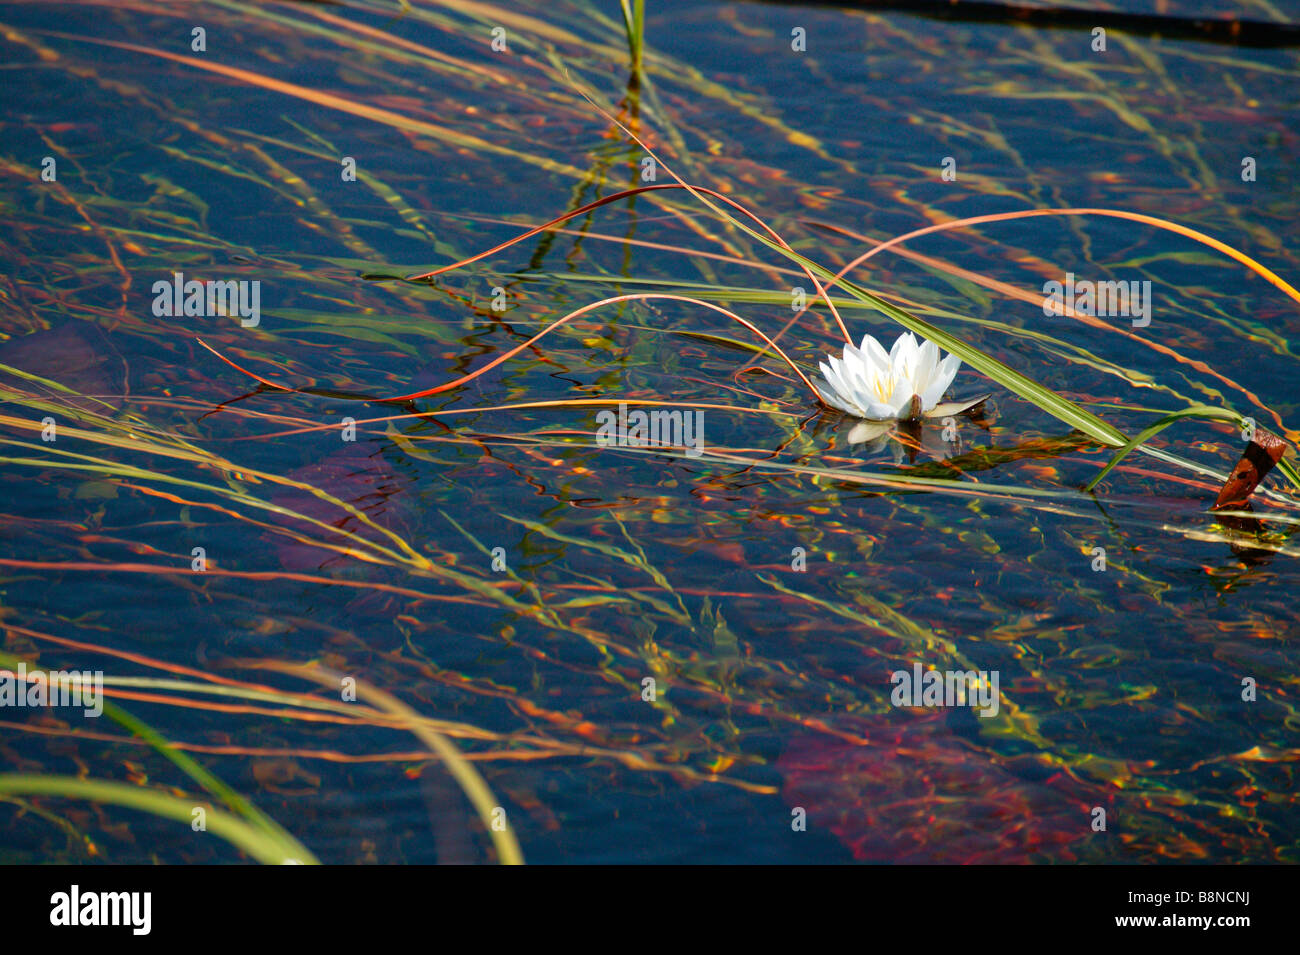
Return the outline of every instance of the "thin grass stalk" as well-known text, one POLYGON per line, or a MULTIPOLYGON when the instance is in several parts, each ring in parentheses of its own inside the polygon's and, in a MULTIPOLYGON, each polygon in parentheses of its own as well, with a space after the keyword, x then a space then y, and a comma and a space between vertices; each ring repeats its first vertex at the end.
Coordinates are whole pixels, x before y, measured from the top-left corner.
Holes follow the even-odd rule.
POLYGON ((626 0, 619 0, 631 59, 631 69, 636 82, 640 85, 643 79, 644 17, 644 0, 636 0, 631 4, 626 0))
MULTIPOLYGON (((2 774, 0 778, 0 794, 50 796, 86 800, 134 809, 188 825, 193 821, 194 800, 118 782, 53 775, 25 774, 2 774)), ((319 864, 315 856, 292 836, 279 838, 216 807, 204 807, 207 831, 223 839, 263 864, 319 864)))
MULTIPOLYGON (((897 307, 857 284, 841 278, 844 288, 853 296, 869 304, 913 333, 921 335, 960 358, 980 372, 1056 417, 1104 444, 1121 447, 1127 439, 1122 432, 1068 400, 967 343, 897 307)), ((796 252, 783 240, 778 243, 755 231, 708 199, 698 188, 687 183, 627 126, 604 110, 582 90, 578 89, 598 112, 636 142, 678 182, 718 215, 766 246, 775 250, 810 271, 827 278, 838 278, 835 273, 816 262, 796 252)), ((818 282, 819 293, 829 302, 829 297, 818 282)))
MULTIPOLYGON (((503 353, 482 367, 450 382, 417 392, 399 396, 372 399, 360 398, 355 400, 371 400, 392 403, 402 403, 438 394, 461 386, 477 378, 530 347, 540 339, 571 320, 603 306, 625 301, 648 300, 667 300, 684 302, 715 311, 739 323, 765 342, 786 362, 815 398, 819 397, 818 390, 793 360, 753 324, 740 316, 718 305, 689 297, 662 293, 633 293, 600 300, 568 313, 521 344, 503 353)), ((293 388, 262 377, 238 364, 201 339, 195 339, 206 349, 228 365, 268 387, 283 391, 302 393, 302 389, 293 388)))
MULTIPOLYGON (((500 864, 523 865, 523 854, 508 821, 500 831, 494 826, 494 815, 500 804, 480 774, 448 739, 424 723, 416 711, 384 691, 357 680, 356 684, 358 696, 369 697, 375 705, 393 715, 409 720, 411 732, 428 745, 442 760, 477 812, 496 848, 500 864)), ((247 665, 290 673, 332 688, 339 686, 343 676, 318 665, 306 666, 258 661, 247 665)))

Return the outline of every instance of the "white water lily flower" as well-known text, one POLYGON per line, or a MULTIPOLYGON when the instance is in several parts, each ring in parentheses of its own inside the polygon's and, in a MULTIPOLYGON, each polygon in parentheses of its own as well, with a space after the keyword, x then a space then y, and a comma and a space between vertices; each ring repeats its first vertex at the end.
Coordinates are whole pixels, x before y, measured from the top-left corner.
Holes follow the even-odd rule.
POLYGON ((828 387, 817 386, 825 404, 859 418, 880 422, 942 416, 965 410, 985 399, 987 395, 971 401, 945 403, 941 400, 960 368, 960 359, 952 353, 941 361, 939 348, 932 342, 919 342, 911 332, 900 335, 888 354, 874 337, 865 335, 860 348, 846 343, 843 358, 831 356, 819 365, 828 387))

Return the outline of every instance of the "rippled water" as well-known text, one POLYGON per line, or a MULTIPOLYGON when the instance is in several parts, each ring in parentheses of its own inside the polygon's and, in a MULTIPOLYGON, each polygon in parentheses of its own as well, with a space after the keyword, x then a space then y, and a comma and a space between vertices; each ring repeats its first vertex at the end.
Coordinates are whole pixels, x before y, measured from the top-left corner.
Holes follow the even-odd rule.
MULTIPOLYGON (((802 253, 837 269, 875 242, 950 219, 1043 207, 1111 209, 1164 218, 1219 239, 1294 283, 1300 214, 1295 47, 1257 48, 1110 30, 1104 53, 1088 31, 765 4, 648 3, 647 86, 632 92, 617 5, 564 2, 522 12, 493 4, 205 5, 2 4, 5 55, 0 353, 0 615, 7 654, 46 668, 103 670, 112 701, 147 722, 275 819, 325 862, 464 861, 494 858, 494 846, 447 772, 420 740, 371 709, 313 709, 342 693, 254 664, 312 662, 392 693, 438 724, 481 772, 530 862, 1296 861, 1296 812, 1296 499, 1276 472, 1256 500, 1262 534, 1236 538, 1206 511, 1244 444, 1235 425, 1188 419, 1150 442, 1177 460, 1135 454, 1085 495, 1109 451, 967 366, 952 387, 957 397, 993 393, 980 412, 867 446, 847 443, 852 422, 821 409, 775 359, 743 375, 752 337, 718 313, 676 300, 628 301, 599 308, 462 387, 398 406, 365 400, 429 389, 479 368, 579 306, 630 292, 675 292, 722 304, 774 335, 805 277, 686 194, 661 192, 616 202, 426 284, 393 281, 474 254, 585 203, 643 182, 644 154, 573 88, 632 125, 679 174, 752 208, 802 253), (704 450, 600 447, 597 408, 579 398, 702 404, 704 450), (999 674, 999 712, 893 706, 890 675, 915 666, 999 674), (156 315, 154 283, 186 279, 261 282, 258 325, 219 315, 156 315), (262 388, 197 344, 198 337, 264 378, 315 393, 262 388), (250 699, 255 687, 312 698, 250 699), (880 475, 953 484, 871 484, 880 475)), ((1116 217, 1023 218, 920 237, 868 261, 856 279, 1072 399, 1129 435, 1192 403, 1234 410, 1295 441, 1298 303, 1238 262, 1184 236, 1116 217), (1151 282, 1150 325, 1044 316, 1041 290, 1070 272, 1081 280, 1151 282)), ((236 862, 235 849, 181 824, 78 800, 27 797, 0 805, 6 860, 236 862)), ((18 708, 0 714, 8 771, 101 778, 195 795, 196 782, 110 719, 18 708)), ((781 339, 810 373, 837 338, 820 307, 781 339)), ((849 330, 891 342, 901 328, 848 301, 849 330)), ((1242 16, 1300 21, 1300 10, 1258 0, 1242 16)), ((1159 4, 1162 15, 1219 14, 1214 5, 1159 4)))

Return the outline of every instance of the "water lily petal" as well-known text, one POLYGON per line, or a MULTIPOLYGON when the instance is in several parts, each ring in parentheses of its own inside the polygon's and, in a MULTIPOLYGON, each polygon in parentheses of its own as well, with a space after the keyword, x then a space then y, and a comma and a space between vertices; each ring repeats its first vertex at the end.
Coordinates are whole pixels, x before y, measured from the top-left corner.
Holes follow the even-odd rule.
POLYGON ((864 389, 856 362, 842 361, 832 357, 830 361, 830 373, 827 378, 838 398, 836 406, 857 417, 869 417, 869 395, 864 389))
POLYGON ((915 340, 910 332, 906 332, 899 336, 892 347, 889 355, 891 367, 896 369, 902 364, 900 360, 905 353, 904 349, 914 349, 916 345, 915 340))
POLYGON ((871 361, 881 373, 888 373, 891 367, 891 363, 889 355, 875 338, 869 334, 864 336, 860 349, 862 353, 866 354, 871 361))
POLYGON ((833 355, 828 362, 820 362, 819 367, 832 392, 842 400, 846 400, 851 395, 838 370, 839 361, 833 355))
POLYGON ((941 362, 922 396, 924 407, 931 408, 938 404, 951 384, 960 368, 961 362, 957 356, 951 354, 941 362))
POLYGON ((846 377, 855 383, 869 384, 875 376, 875 369, 870 359, 851 344, 846 344, 844 351, 844 361, 850 370, 850 374, 846 377))
POLYGON ((831 359, 839 379, 842 397, 855 408, 861 407, 864 397, 865 385, 863 371, 859 362, 850 356, 842 360, 831 359))
POLYGON ((902 376, 898 376, 894 381, 886 403, 890 408, 893 417, 901 418, 906 416, 910 408, 912 397, 914 393, 911 382, 902 376))
POLYGON ((950 415, 955 415, 975 407, 988 399, 991 394, 984 394, 974 398, 940 403, 924 413, 926 417, 939 418, 950 415))
POLYGON ((827 387, 815 386, 825 404, 860 418, 877 422, 932 414, 960 368, 961 360, 952 354, 940 361, 941 352, 935 343, 919 339, 909 331, 898 336, 888 354, 872 335, 864 335, 860 348, 847 342, 841 356, 832 355, 819 365, 827 387))
POLYGON ((849 432, 847 439, 850 445, 868 442, 877 438, 889 431, 892 426, 892 422, 886 421, 858 421, 849 432))
POLYGON ((880 368, 867 356, 851 346, 846 346, 846 352, 854 355, 853 374, 845 381, 854 389, 854 393, 859 402, 878 401, 889 379, 888 371, 880 368))
POLYGON ((861 416, 869 420, 884 421, 891 421, 896 419, 897 415, 894 409, 890 405, 872 400, 866 403, 861 416))
POLYGON ((936 377, 930 383, 921 393, 923 407, 927 413, 939 404, 944 395, 947 390, 942 378, 936 377))
POLYGON ((923 389, 925 382, 923 378, 923 361, 921 343, 912 335, 908 333, 908 342, 903 345, 899 357, 900 367, 895 370, 895 375, 905 377, 910 384, 912 393, 918 393, 923 389))
POLYGON ((852 407, 831 388, 824 387, 820 384, 814 383, 823 402, 829 406, 850 414, 856 415, 857 411, 852 407))
POLYGON ((919 362, 915 382, 918 387, 917 394, 923 394, 925 389, 931 384, 935 376, 940 360, 940 351, 937 345, 930 341, 926 341, 921 344, 919 355, 919 362))

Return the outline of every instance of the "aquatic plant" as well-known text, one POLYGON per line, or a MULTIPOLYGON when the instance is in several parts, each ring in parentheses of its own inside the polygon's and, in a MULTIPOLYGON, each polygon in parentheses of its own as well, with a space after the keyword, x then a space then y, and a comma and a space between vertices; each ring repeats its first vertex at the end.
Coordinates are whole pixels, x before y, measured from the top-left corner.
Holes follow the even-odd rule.
MULTIPOLYGON (((846 766, 844 785, 869 794, 905 771, 887 744, 890 709, 871 684, 834 664, 905 656, 976 669, 995 653, 1018 660, 1003 714, 975 741, 900 727, 898 736, 941 768, 903 822, 968 800, 961 778, 991 781, 968 808, 978 818, 992 791, 1011 806, 1038 805, 1055 784, 1133 803, 1132 857, 1163 860, 1236 852, 1267 858, 1280 831, 1234 791, 1270 790, 1296 756, 1279 738, 1203 744, 1201 713, 1180 712, 1198 734, 1192 757, 1152 760, 1108 745, 1110 713, 1154 714, 1150 688, 1117 671, 1150 649, 1123 641, 1125 602, 1172 615, 1190 649, 1253 665, 1278 615, 1267 584, 1236 563, 1213 564, 1237 539, 1194 504, 1212 497, 1231 452, 1207 440, 1182 456, 1153 438, 1199 417, 1216 421, 1214 438, 1249 415, 1295 440, 1259 383, 1171 335, 1140 335, 1069 308, 1058 323, 1019 321, 1000 301, 1042 304, 1016 271, 1057 273, 1045 258, 1063 224, 1089 257, 1115 240, 1087 233, 1089 218, 1191 240, 1134 268, 1186 264, 1216 276, 1185 281, 1188 313, 1248 353, 1286 358, 1287 343, 1241 300, 1295 291, 1260 262, 1196 229, 1119 208, 1047 207, 1049 195, 978 179, 970 190, 1014 212, 954 217, 955 203, 873 185, 840 200, 787 156, 781 169, 746 134, 868 183, 839 145, 806 136, 789 113, 642 44, 639 7, 551 23, 481 2, 410 8, 425 36, 317 5, 214 4, 207 12, 267 44, 262 66, 160 50, 152 32, 123 30, 112 71, 66 51, 72 39, 17 28, 6 35, 107 114, 119 108, 159 128, 145 148, 145 203, 118 197, 133 158, 44 185, 28 151, 2 157, 23 221, 8 231, 14 342, 3 345, 3 464, 15 487, 55 486, 70 496, 55 519, 21 520, 40 531, 0 560, 11 587, 5 635, 146 670, 108 678, 109 695, 177 712, 166 751, 255 770, 269 760, 434 778, 445 762, 433 745, 386 745, 421 728, 453 742, 514 811, 510 830, 544 840, 546 812, 529 788, 529 764, 652 784, 662 794, 706 784, 771 798, 774 740, 791 739, 797 797, 846 766), (815 363, 868 329, 885 341, 904 330, 955 356, 1002 401, 1000 425, 975 416, 965 448, 898 428, 897 444, 921 458, 895 467, 844 447, 840 412, 823 407, 815 363), (42 629, 20 587, 29 579, 63 595, 109 580, 143 604, 178 595, 258 640, 303 634, 283 651, 334 672, 354 667, 428 713, 469 712, 463 719, 393 714, 382 707, 231 678, 217 659, 178 673, 171 644, 151 656, 67 599, 42 629), (140 320, 141 279, 221 263, 302 292, 258 330, 140 320), (677 448, 605 448, 592 440, 589 413, 624 402, 699 409, 740 425, 693 457, 677 448), (101 322, 132 359, 136 339, 168 356, 167 374, 151 379, 42 364, 39 356, 95 352, 44 338, 101 322), (361 162, 355 200, 320 185, 367 127, 433 155, 449 172, 361 162), (236 122, 169 96, 189 76, 218 76, 221 94, 308 105, 274 126, 236 122), (1089 575, 1057 574, 1062 601, 1034 608, 1016 596, 1102 539, 1133 588, 1119 600, 1089 575), (259 244, 205 210, 213 186, 249 190, 285 229, 283 241, 259 244), (1230 602, 1237 642, 1192 607, 1161 603, 1191 567, 1211 598, 1254 583, 1264 602, 1230 602), (474 183, 463 194, 539 195, 563 214, 540 226, 442 197, 444 182, 474 183), (483 522, 517 533, 529 563, 492 572, 483 522), (258 379, 253 393, 231 398, 228 377, 190 343, 195 332, 258 379), (993 565, 1007 588, 982 587, 961 615, 962 587, 930 571, 993 565), (977 243, 988 270, 913 250, 927 236, 977 243), (190 544, 217 527, 245 547, 192 571, 190 544), (801 578, 761 539, 793 535, 822 561, 801 578), (462 47, 504 22, 520 55, 499 63, 462 47), (26 260, 36 229, 67 236, 75 255, 26 260), (1267 281, 1262 295, 1222 278, 1206 247, 1267 281), (345 456, 317 455, 350 408, 359 440, 345 456), (630 54, 645 74, 644 100, 612 100, 630 54), (482 304, 482 265, 518 305, 505 317, 482 304), (663 691, 638 717, 618 708, 650 673, 663 691), (682 180, 622 189, 647 156, 682 180), (987 238, 994 224, 1031 219, 1029 248, 987 238), (483 647, 487 664, 447 665, 443 643, 483 647), (538 394, 540 372, 577 379, 582 394, 538 394), (1115 631, 1085 639, 1069 615, 1082 606, 1115 631), (271 74, 285 61, 338 83, 291 83, 271 74), (917 588, 904 538, 916 540, 933 593, 917 588), (726 506, 744 511, 756 532, 726 534, 726 506), (476 256, 485 228, 523 233, 476 256), (620 229, 600 230, 595 211, 618 202, 620 229), (644 229, 658 219, 692 237, 675 243, 644 229), (987 514, 1003 513, 1025 536, 1010 541, 987 514), (893 272, 887 257, 925 269, 921 282, 893 272), (40 440, 44 417, 58 417, 59 444, 40 440), (790 285, 814 289, 792 319, 790 285), (357 415, 356 399, 404 402, 357 415), (563 70, 594 79, 583 100, 563 70), (713 271, 744 268, 761 277, 750 284, 713 271), (501 677, 502 658, 529 669, 501 677), (218 719, 212 740, 194 716, 218 719), (872 280, 847 280, 870 261, 872 280)), ((1090 62, 1072 62, 1065 111, 1096 102, 1136 130, 1152 109, 1179 112, 1176 87, 1127 92, 1090 62)), ((1264 218, 1247 214, 1197 179, 1198 206, 1173 214, 1287 260, 1264 218)), ((1013 68, 1068 60, 1052 35, 1022 49, 1009 39, 996 69, 972 63, 972 82, 1028 102, 1042 93, 1013 68)), ((139 753, 168 758, 141 737, 62 726, 18 729, 84 748, 97 778, 139 753)), ((1250 535, 1249 546, 1277 558, 1294 556, 1295 498, 1264 487, 1260 499, 1276 532, 1250 535)), ((1013 168, 1015 151, 971 116, 945 116, 915 103, 916 128, 984 144, 1013 168)), ((1192 133, 1154 144, 1178 184, 1205 167, 1192 133)), ((1075 845, 1068 819, 1024 840, 1075 845)), ((136 789, 206 788, 152 772, 136 789)), ((82 148, 74 133, 42 127, 55 152, 82 148)), ((897 834, 933 859, 930 829, 897 834)), ((1242 75, 1230 51, 1198 69, 1242 75)), ((48 790, 5 797, 41 814, 48 790)), ((836 832, 859 851, 861 818, 836 832)), ((388 17, 392 4, 360 2, 361 9, 388 17)), ((466 802, 482 827, 482 791, 466 802)), ((941 67, 924 42, 912 54, 941 67)))
POLYGON ((899 336, 889 353, 870 335, 864 335, 860 348, 847 343, 842 358, 830 357, 819 365, 828 387, 817 387, 824 403, 859 418, 873 421, 914 420, 924 417, 940 417, 966 410, 986 399, 987 395, 969 401, 940 403, 958 373, 960 360, 951 354, 941 361, 938 348, 931 342, 918 343, 910 332, 899 336))
POLYGON ((628 45, 631 57, 631 67, 634 78, 640 81, 643 74, 644 20, 644 0, 620 0, 620 7, 623 16, 628 45))

